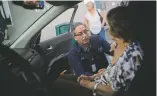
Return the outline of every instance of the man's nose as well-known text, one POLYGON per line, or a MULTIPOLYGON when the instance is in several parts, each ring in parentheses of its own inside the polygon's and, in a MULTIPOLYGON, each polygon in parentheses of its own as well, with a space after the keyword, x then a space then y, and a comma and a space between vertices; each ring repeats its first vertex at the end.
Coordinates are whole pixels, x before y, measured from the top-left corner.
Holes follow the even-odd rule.
POLYGON ((82 37, 86 37, 87 36, 84 32, 82 36, 82 37))

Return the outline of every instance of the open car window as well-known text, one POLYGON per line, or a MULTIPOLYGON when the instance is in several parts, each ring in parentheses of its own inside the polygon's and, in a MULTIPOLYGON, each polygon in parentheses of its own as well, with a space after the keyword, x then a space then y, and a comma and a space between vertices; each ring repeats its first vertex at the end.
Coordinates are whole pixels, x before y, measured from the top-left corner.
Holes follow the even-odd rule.
POLYGON ((16 41, 30 26, 34 23, 43 15, 50 9, 54 6, 50 4, 45 2, 45 6, 44 9, 32 9, 32 10, 24 8, 25 7, 19 6, 15 4, 11 1, 2 1, 4 2, 8 2, 10 12, 12 20, 12 25, 10 26, 8 26, 7 31, 6 29, 8 36, 8 38, 2 42, 4 43, 2 44, 9 45, 10 45, 16 41))
POLYGON ((69 28, 69 24, 73 13, 74 12, 74 8, 71 8, 67 10, 61 14, 52 21, 46 26, 41 30, 41 33, 40 42, 43 42, 44 41, 60 35, 60 34, 68 32, 69 28))

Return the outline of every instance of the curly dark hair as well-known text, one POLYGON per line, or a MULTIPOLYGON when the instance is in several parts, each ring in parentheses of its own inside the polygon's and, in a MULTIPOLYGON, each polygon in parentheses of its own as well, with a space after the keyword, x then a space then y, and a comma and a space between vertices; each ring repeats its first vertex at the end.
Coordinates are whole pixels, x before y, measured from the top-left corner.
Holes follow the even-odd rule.
POLYGON ((134 35, 133 31, 134 33, 133 23, 133 19, 132 21, 131 15, 128 11, 128 8, 125 6, 120 6, 116 7, 110 10, 107 15, 107 20, 108 22, 111 35, 115 37, 125 39, 123 40, 127 42, 131 40, 131 42, 134 38, 133 33, 134 35))

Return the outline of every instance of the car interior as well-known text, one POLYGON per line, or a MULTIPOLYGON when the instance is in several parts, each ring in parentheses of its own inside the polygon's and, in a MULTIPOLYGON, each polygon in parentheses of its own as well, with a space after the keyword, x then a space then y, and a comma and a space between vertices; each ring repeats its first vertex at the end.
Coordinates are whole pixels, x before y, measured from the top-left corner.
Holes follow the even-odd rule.
POLYGON ((52 92, 50 91, 49 91, 54 80, 59 77, 60 73, 65 70, 67 70, 67 73, 72 73, 72 71, 68 63, 68 58, 67 60, 68 52, 72 46, 72 37, 70 33, 71 24, 73 23, 73 20, 78 7, 77 3, 80 3, 76 1, 68 2, 48 2, 49 8, 45 9, 40 11, 42 12, 38 12, 35 14, 32 13, 32 10, 23 8, 23 6, 17 5, 21 3, 12 1, 14 2, 9 2, 11 9, 12 17, 15 25, 8 28, 8 32, 10 36, 10 41, 6 42, 5 41, 2 43, 12 48, 12 50, 8 49, 9 53, 5 53, 3 54, 7 48, 0 50, 3 50, 1 57, 6 57, 11 56, 12 60, 11 59, 1 58, 2 69, 0 73, 2 73, 2 77, 5 80, 1 80, 4 85, 1 89, 2 89, 0 93, 3 94, 0 96, 12 96, 10 95, 17 96, 53 96, 49 94, 52 92), (71 8, 72 9, 71 16, 69 20, 69 27, 67 31, 69 31, 56 37, 50 38, 41 42, 41 37, 40 37, 42 33, 41 30, 52 21, 66 10, 70 9, 71 8), (30 32, 34 34, 27 36, 30 38, 24 37, 28 39, 22 40, 25 42, 18 41, 25 33, 29 34, 26 32, 30 32), (15 28, 20 25, 19 24, 20 22, 24 22, 23 26, 19 26, 23 28, 15 28), (20 15, 16 15, 19 10, 20 12, 25 11, 20 17, 20 15), (13 34, 14 33, 9 32, 14 30, 18 31, 17 32, 13 34), (33 29, 35 28, 33 26, 39 27, 37 29, 33 29), (14 65, 13 61, 17 61, 15 65, 14 65), (43 22, 44 20, 44 25, 39 22, 43 22), (21 63, 20 65, 20 62, 24 62, 27 64, 21 63), (9 69, 4 68, 9 66, 9 69), (22 61, 19 60, 19 56, 20 57, 22 61), (9 76, 7 77, 3 77, 5 75, 9 76), (23 43, 22 45, 18 44, 19 43, 23 43), (14 58, 13 60, 13 57, 17 57, 16 59, 14 58), (28 21, 25 19, 29 19, 28 21), (11 51, 13 52, 9 52, 9 50, 11 51), (14 79, 14 75, 16 75, 15 77, 14 79), (8 65, 5 64, 10 64, 8 65))
MULTIPOLYGON (((54 96, 51 92, 53 83, 60 75, 61 71, 67 70, 66 74, 67 73, 73 73, 72 69, 68 62, 68 53, 70 49, 71 49, 73 45, 72 40, 71 30, 78 8, 78 4, 82 1, 49 1, 46 3, 47 7, 43 10, 36 10, 36 14, 33 9, 25 8, 20 5, 20 1, 9 1, 9 4, 13 22, 14 22, 13 26, 8 27, 9 40, 4 40, 3 45, 0 45, 0 96, 54 96), (57 36, 46 38, 47 37, 42 37, 44 33, 44 28, 51 23, 55 22, 56 18, 60 19, 59 16, 70 9, 71 14, 69 16, 69 26, 67 32, 64 33, 57 36), (44 38, 46 40, 40 40, 44 38)), ((142 18, 140 16, 136 19, 141 19, 140 23, 136 23, 135 26, 142 23, 145 18, 149 18, 149 20, 146 20, 147 24, 152 24, 152 26, 146 25, 142 25, 147 27, 147 29, 141 29, 146 27, 137 28, 139 30, 144 32, 147 30, 154 32, 153 27, 154 29, 153 21, 151 17, 154 11, 154 3, 150 2, 151 3, 140 3, 142 2, 135 3, 129 1, 129 5, 132 10, 136 10, 139 16, 139 11, 142 17, 146 11, 149 15, 142 18), (153 10, 152 14, 149 10, 153 10)), ((148 81, 146 80, 140 83, 139 87, 137 87, 142 78, 148 78, 143 76, 140 72, 148 74, 143 70, 148 70, 145 63, 145 68, 141 69, 142 71, 139 72, 139 81, 135 79, 130 89, 132 90, 127 93, 123 96, 142 96, 145 89, 140 88, 142 90, 136 89, 144 85, 143 84, 148 81)), ((141 37, 141 33, 139 33, 139 42, 141 39, 141 45, 143 45, 146 56, 146 62, 152 60, 152 64, 154 64, 153 60, 155 60, 154 55, 152 50, 147 53, 150 48, 145 47, 147 46, 144 37, 148 34, 144 33, 141 37), (149 59, 150 54, 154 57, 149 59)), ((150 39, 146 41, 150 42, 155 41, 155 39, 150 39)), ((116 96, 122 96, 122 95, 116 94, 116 96)), ((155 32, 150 35, 154 36, 155 32)), ((50 33, 55 34, 55 31, 50 33)), ((157 47, 152 47, 155 48, 157 47)))

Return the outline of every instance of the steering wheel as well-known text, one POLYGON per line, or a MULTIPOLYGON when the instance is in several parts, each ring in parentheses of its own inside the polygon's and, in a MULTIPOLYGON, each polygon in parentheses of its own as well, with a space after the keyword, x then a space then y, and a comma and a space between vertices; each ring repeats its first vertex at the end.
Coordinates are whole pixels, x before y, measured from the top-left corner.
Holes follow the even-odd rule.
MULTIPOLYGON (((37 84, 37 86, 41 86, 42 85, 44 89, 45 87, 44 92, 46 88, 46 91, 48 87, 47 86, 48 82, 47 81, 45 82, 41 82, 43 81, 42 79, 44 78, 40 78, 40 75, 38 74, 36 74, 36 71, 35 73, 33 69, 30 65, 29 62, 22 57, 17 53, 11 49, 7 46, 0 44, 0 54, 8 60, 10 61, 13 66, 16 66, 21 69, 25 76, 22 75, 24 79, 26 82, 26 83, 31 84, 35 83, 33 82, 39 82, 34 84, 37 84)), ((32 85, 31 86, 32 88, 32 85)))

